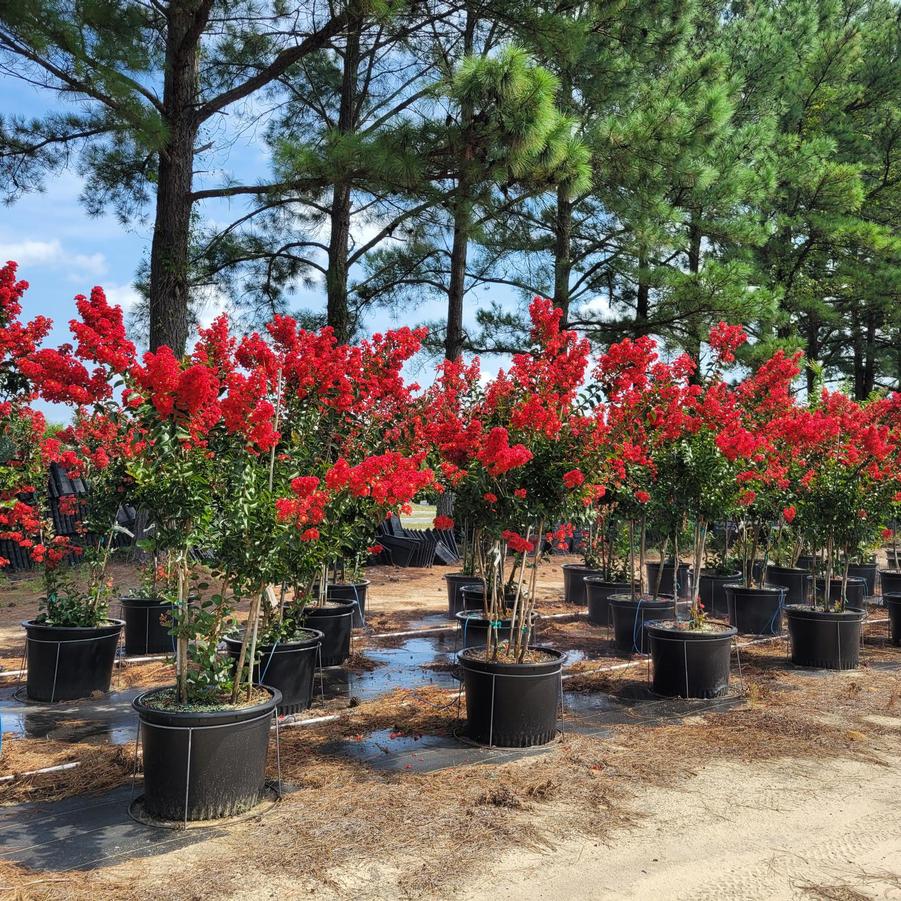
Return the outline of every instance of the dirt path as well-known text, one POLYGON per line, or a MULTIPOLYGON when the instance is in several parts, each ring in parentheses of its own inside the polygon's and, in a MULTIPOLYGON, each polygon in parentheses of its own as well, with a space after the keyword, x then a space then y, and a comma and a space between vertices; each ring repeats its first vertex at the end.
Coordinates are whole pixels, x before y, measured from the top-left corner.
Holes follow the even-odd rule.
POLYGON ((616 832, 606 844, 590 840, 572 841, 544 854, 509 852, 490 872, 491 891, 486 892, 484 879, 466 888, 460 897, 469 901, 480 899, 535 901, 570 899, 663 899, 680 901, 731 901, 817 898, 851 901, 867 898, 901 899, 901 761, 886 756, 886 767, 849 761, 769 761, 765 765, 713 763, 675 789, 643 788, 636 800, 637 828, 616 832))

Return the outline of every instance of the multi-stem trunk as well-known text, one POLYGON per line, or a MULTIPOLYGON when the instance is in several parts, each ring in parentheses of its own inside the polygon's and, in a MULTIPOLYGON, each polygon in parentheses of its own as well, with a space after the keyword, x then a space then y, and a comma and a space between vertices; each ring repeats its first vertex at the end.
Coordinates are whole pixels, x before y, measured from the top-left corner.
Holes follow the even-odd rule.
POLYGON ((179 629, 176 642, 176 673, 177 699, 179 703, 183 704, 187 703, 188 697, 187 685, 188 665, 188 637, 185 631, 189 613, 187 558, 187 550, 179 551, 176 562, 177 572, 177 601, 179 617, 179 629))

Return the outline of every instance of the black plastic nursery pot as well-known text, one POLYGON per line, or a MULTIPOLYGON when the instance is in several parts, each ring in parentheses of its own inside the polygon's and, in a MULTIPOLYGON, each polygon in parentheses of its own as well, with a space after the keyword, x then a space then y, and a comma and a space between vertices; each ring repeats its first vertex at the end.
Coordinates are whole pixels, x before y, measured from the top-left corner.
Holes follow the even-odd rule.
POLYGON ((702 570, 699 580, 698 592, 705 611, 712 615, 727 615, 727 603, 724 588, 727 584, 735 584, 741 582, 741 573, 738 571, 723 573, 712 571, 702 570))
POLYGON ((466 586, 476 586, 484 590, 484 580, 476 576, 470 576, 463 573, 449 573, 444 576, 446 584, 448 600, 448 616, 453 619, 460 610, 465 609, 462 588, 466 586))
MULTIPOLYGON (((306 637, 258 647, 259 663, 254 667, 253 681, 279 691, 281 699, 278 709, 279 715, 291 715, 305 710, 311 706, 314 687, 314 677, 318 663, 320 646, 324 636, 321 631, 310 629, 306 637)), ((236 665, 240 656, 241 638, 225 638, 228 651, 236 665)))
POLYGON ((716 698, 727 694, 729 683, 732 638, 738 633, 735 627, 713 624, 706 630, 692 630, 670 621, 648 623, 645 627, 653 666, 653 691, 661 695, 686 698, 716 698))
POLYGON ((883 596, 890 594, 901 593, 901 570, 880 570, 880 580, 883 596))
POLYGON ((878 572, 877 564, 875 562, 863 564, 850 564, 848 568, 848 574, 850 578, 863 579, 865 583, 865 596, 871 596, 875 595, 876 591, 877 571, 878 572))
POLYGON ((633 600, 630 595, 613 595, 608 598, 613 630, 613 641, 615 649, 623 653, 647 653, 648 644, 644 626, 648 622, 660 620, 673 613, 673 598, 660 596, 654 601, 649 597, 637 597, 633 600))
POLYGON ((470 648, 458 654, 465 689, 467 715, 466 734, 471 740, 483 745, 503 747, 529 747, 549 743, 556 735, 558 709, 561 698, 561 674, 566 655, 561 651, 534 645, 530 650, 542 652, 543 660, 531 663, 509 663, 477 659, 478 649, 470 648))
POLYGON ((807 603, 808 597, 809 571, 800 568, 771 566, 767 569, 767 582, 775 586, 780 586, 786 589, 785 603, 803 604, 807 603))
MULTIPOLYGON (((677 596, 681 599, 691 599, 691 573, 689 564, 682 562, 679 566, 677 575, 678 579, 678 591, 677 596)), ((675 567, 673 561, 665 562, 659 592, 663 595, 674 595, 673 576, 675 567)), ((648 588, 652 591, 656 588, 658 571, 660 565, 659 561, 650 561, 645 564, 648 588)))
POLYGON ((356 607, 356 601, 328 601, 321 607, 312 606, 305 608, 302 626, 321 631, 321 666, 334 666, 342 664, 350 655, 352 624, 353 617, 356 607))
POLYGON ((152 706, 153 697, 160 689, 145 692, 132 702, 138 714, 143 755, 144 785, 143 806, 147 816, 164 821, 191 821, 213 819, 239 815, 251 809, 262 799, 265 789, 266 760, 273 714, 282 699, 278 690, 266 687, 270 699, 252 706, 205 711, 165 710, 152 706))
POLYGON ((564 564, 562 567, 564 583, 564 602, 585 606, 587 602, 585 578, 591 576, 602 576, 602 571, 581 564, 564 564))
POLYGON ((896 570, 901 569, 901 549, 897 549, 890 547, 886 549, 887 567, 892 570, 896 570))
POLYGON ((109 691, 119 638, 124 624, 122 620, 112 619, 97 627, 63 627, 28 621, 21 623, 26 631, 27 683, 26 692, 29 700, 48 702, 68 701, 88 697, 97 692, 105 693, 109 691))
MULTIPOLYGON (((455 617, 458 623, 461 636, 461 649, 472 647, 484 647, 488 642, 488 637, 491 621, 484 617, 481 610, 462 610, 457 613, 455 617)), ((496 626, 499 638, 502 641, 508 638, 512 620, 508 618, 502 618, 496 626)))
POLYGON ((352 626, 358 628, 365 625, 365 617, 367 593, 371 580, 362 580, 351 583, 328 583, 326 595, 328 600, 339 601, 350 601, 355 605, 352 626))
POLYGON ((727 599, 729 621, 739 634, 764 635, 776 635, 782 632, 782 615, 785 603, 786 587, 771 585, 759 588, 751 588, 739 585, 727 585, 724 589, 727 599))
POLYGON ((890 621, 890 635, 892 644, 896 646, 901 646, 901 592, 897 592, 883 595, 884 604, 888 612, 890 621))
POLYGON ((140 655, 172 653, 174 649, 174 638, 169 633, 171 616, 173 605, 158 598, 138 597, 122 597, 120 601, 125 627, 124 649, 127 655, 140 655))
POLYGON ((785 608, 791 647, 791 660, 797 666, 842 670, 858 668, 862 623, 866 615, 864 609, 847 607, 842 611, 826 611, 806 605, 790 605, 785 608))
MULTIPOLYGON (((867 587, 865 581, 860 578, 848 578, 845 595, 845 606, 863 609, 865 605, 865 598, 867 594, 867 587)), ((842 579, 834 576, 831 581, 830 594, 830 605, 840 601, 842 594, 842 579)), ((825 591, 825 578, 816 578, 816 595, 818 599, 823 599, 825 591)))
POLYGON ((595 625, 609 627, 611 623, 611 615, 609 603, 609 598, 614 595, 628 594, 633 587, 627 582, 608 581, 599 576, 589 576, 584 579, 586 589, 588 608, 588 621, 595 625))

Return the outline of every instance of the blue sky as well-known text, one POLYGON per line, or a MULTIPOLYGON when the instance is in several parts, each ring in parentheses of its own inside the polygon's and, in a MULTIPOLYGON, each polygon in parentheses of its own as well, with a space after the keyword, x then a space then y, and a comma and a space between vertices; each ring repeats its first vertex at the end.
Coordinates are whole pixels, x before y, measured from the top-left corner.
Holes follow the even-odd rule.
MULTIPOLYGON (((128 310, 139 299, 134 284, 136 270, 149 253, 152 209, 147 211, 148 220, 122 225, 111 210, 98 217, 89 216, 80 199, 85 184, 74 167, 47 177, 44 191, 26 194, 13 204, 0 209, 0 260, 19 262, 19 276, 31 284, 23 302, 26 319, 41 313, 55 321, 50 341, 56 343, 69 340, 68 321, 76 314, 74 296, 89 293, 93 286, 102 285, 110 301, 128 310)), ((199 185, 223 184, 229 177, 248 183, 267 177, 270 162, 259 128, 229 133, 230 124, 221 119, 208 136, 215 145, 194 182, 199 185)), ((8 77, 0 81, 0 115, 37 116, 68 104, 54 94, 8 77)), ((397 326, 439 320, 444 316, 444 303, 435 298, 402 313, 376 310, 366 324, 369 333, 397 326)), ((231 222, 242 209, 240 201, 219 201, 202 206, 203 217, 223 225, 231 222)), ((324 290, 301 290, 296 296, 297 306, 315 310, 324 308, 324 290)), ((423 360, 411 366, 411 377, 426 384, 434 371, 434 361, 423 360)), ((202 317, 207 322, 228 306, 228 297, 213 296, 202 317)), ((470 295, 466 319, 469 326, 474 327, 475 297, 470 295)), ((484 360, 484 371, 495 372, 502 360, 484 360)), ((511 300, 509 289, 494 289, 489 292, 492 298, 505 295, 511 300)), ((62 411, 47 408, 52 418, 60 418, 62 411)), ((142 334, 131 334, 132 339, 142 346, 142 334)))

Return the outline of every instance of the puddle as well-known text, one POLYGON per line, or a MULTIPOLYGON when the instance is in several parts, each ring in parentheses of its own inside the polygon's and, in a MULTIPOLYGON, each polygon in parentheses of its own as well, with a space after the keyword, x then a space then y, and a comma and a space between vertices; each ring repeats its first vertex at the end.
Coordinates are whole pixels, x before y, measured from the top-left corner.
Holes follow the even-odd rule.
MULTIPOLYGON (((458 639, 456 632, 410 638, 397 648, 368 647, 362 652, 380 665, 368 672, 354 672, 341 667, 330 667, 323 670, 322 686, 325 700, 356 698, 361 701, 371 700, 395 690, 434 686, 454 687, 458 684, 450 672, 439 668, 454 665, 458 639), (438 669, 426 668, 436 664, 438 669)), ((317 680, 314 696, 314 710, 320 687, 317 680)))
POLYGON ((54 705, 17 700, 13 695, 17 687, 11 686, 0 690, 0 718, 4 735, 72 742, 123 744, 134 740, 137 727, 137 717, 130 702, 144 690, 136 688, 110 694, 101 698, 66 702, 54 705))

